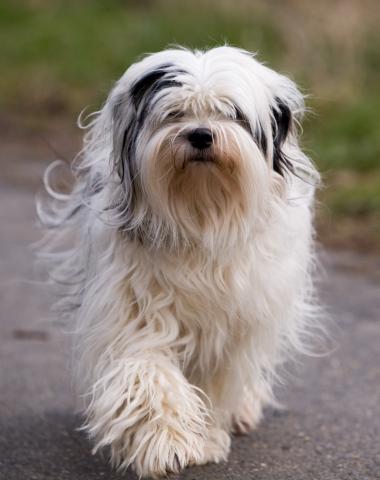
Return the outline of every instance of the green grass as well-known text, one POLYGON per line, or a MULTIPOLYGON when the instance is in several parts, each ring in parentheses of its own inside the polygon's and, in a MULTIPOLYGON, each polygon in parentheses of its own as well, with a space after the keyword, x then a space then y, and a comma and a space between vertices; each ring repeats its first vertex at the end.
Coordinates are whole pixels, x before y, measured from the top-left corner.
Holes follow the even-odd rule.
POLYGON ((157 2, 156 7, 153 2, 129 3, 115 0, 104 1, 52 2, 47 8, 35 7, 33 3, 4 0, 0 8, 0 69, 7 74, 0 77, 0 100, 3 106, 13 106, 20 101, 20 94, 25 104, 45 102, 58 96, 63 107, 73 112, 89 102, 99 101, 115 79, 121 75, 128 65, 145 52, 157 51, 172 43, 185 44, 195 49, 227 42, 240 45, 243 36, 249 37, 250 46, 268 52, 272 58, 281 49, 281 42, 265 17, 257 18, 255 22, 256 29, 252 31, 252 21, 239 14, 216 9, 215 5, 207 7, 200 2, 184 2, 179 9, 175 2, 157 2), (25 82, 31 87, 32 95, 29 88, 25 90, 25 82), (199 8, 203 13, 198 16, 199 8), (149 8, 143 7, 147 3, 149 8))
POLYGON ((355 216, 370 215, 380 212, 380 188, 379 179, 378 177, 375 184, 366 184, 353 187, 344 187, 331 194, 330 199, 330 204, 335 212, 338 214, 342 214, 355 216))
POLYGON ((312 104, 317 114, 309 116, 305 124, 305 144, 311 151, 322 171, 327 172, 334 170, 348 169, 360 172, 366 172, 380 167, 380 95, 376 92, 371 92, 371 95, 360 97, 348 102, 331 102, 327 104, 320 102, 316 105, 312 104))
POLYGON ((333 182, 334 186, 326 191, 325 195, 332 210, 336 215, 361 216, 365 216, 380 215, 380 168, 365 174, 355 174, 351 171, 341 171, 336 174, 333 182))
POLYGON ((320 195, 327 208, 322 211, 337 218, 366 215, 370 221, 378 221, 380 210, 380 34, 376 21, 380 8, 376 0, 367 0, 367 8, 352 3, 349 16, 328 0, 321 0, 312 7, 302 0, 290 0, 282 2, 275 0, 195 0, 191 1, 159 0, 2 0, 0 8, 0 107, 3 115, 10 112, 49 120, 54 115, 71 122, 85 105, 99 106, 110 87, 130 63, 146 52, 156 51, 174 43, 200 48, 226 42, 259 52, 259 57, 278 70, 290 74, 310 97, 308 103, 314 113, 307 116, 304 126, 304 145, 324 175, 328 186, 320 195))

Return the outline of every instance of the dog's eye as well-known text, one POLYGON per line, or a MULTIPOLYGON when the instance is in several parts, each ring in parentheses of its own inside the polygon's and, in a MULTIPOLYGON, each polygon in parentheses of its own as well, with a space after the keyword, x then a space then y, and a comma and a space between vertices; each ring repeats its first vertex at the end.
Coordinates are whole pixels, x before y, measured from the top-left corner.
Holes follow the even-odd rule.
POLYGON ((250 123, 248 119, 244 114, 241 109, 235 106, 234 113, 234 120, 236 121, 251 134, 252 134, 252 131, 250 123))
POLYGON ((249 125, 249 122, 247 118, 243 113, 238 107, 235 107, 234 116, 234 117, 236 120, 244 125, 249 125))
POLYGON ((173 119, 177 120, 182 118, 184 115, 185 114, 181 111, 177 110, 173 110, 169 112, 166 117, 168 119, 173 119))

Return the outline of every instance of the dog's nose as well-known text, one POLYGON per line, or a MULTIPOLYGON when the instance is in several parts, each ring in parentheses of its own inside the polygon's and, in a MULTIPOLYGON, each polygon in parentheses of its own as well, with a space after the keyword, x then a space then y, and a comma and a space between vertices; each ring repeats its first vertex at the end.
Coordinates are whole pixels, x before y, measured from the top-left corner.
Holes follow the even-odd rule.
POLYGON ((197 128, 189 133, 188 135, 188 139, 191 145, 195 148, 201 150, 208 148, 212 143, 213 140, 211 130, 207 128, 197 128))

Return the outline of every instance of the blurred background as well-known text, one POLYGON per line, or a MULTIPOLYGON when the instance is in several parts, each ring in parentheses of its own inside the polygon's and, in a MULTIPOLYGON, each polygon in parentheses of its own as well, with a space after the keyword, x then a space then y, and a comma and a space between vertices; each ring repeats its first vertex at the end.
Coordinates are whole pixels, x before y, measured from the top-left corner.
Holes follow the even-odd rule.
POLYGON ((174 43, 182 44, 194 48, 203 48, 227 42, 258 53, 258 57, 272 67, 292 77, 308 97, 307 104, 310 110, 304 125, 303 146, 323 173, 324 187, 319 194, 318 225, 319 240, 328 246, 353 248, 359 250, 380 250, 380 7, 378 0, 202 0, 182 1, 166 0, 1 0, 0 7, 0 124, 2 140, 2 177, 35 188, 42 172, 41 163, 61 157, 70 159, 80 147, 80 133, 75 126, 78 113, 88 105, 90 111, 99 107, 113 83, 135 59, 147 52, 154 52, 174 43))

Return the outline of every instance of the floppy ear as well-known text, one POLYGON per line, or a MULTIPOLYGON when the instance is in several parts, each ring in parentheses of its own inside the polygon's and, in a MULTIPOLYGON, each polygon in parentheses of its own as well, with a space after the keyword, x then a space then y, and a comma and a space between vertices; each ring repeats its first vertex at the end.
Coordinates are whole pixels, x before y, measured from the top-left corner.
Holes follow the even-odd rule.
POLYGON ((117 172, 124 187, 128 188, 132 180, 133 160, 137 128, 137 119, 128 99, 119 96, 113 100, 112 115, 112 145, 113 143, 112 155, 113 165, 116 172, 117 172))
POLYGON ((138 135, 149 113, 154 95, 158 93, 161 89, 171 86, 177 86, 181 84, 173 78, 175 75, 184 72, 180 69, 174 70, 173 65, 169 63, 165 63, 147 72, 133 83, 130 87, 127 93, 124 91, 117 93, 112 101, 113 107, 112 115, 113 121, 113 156, 115 168, 124 186, 133 193, 136 185, 135 184, 137 170, 136 159, 136 145, 138 135))
POLYGON ((128 97, 125 95, 118 94, 109 100, 110 104, 111 128, 112 147, 111 158, 112 166, 114 171, 119 178, 121 186, 120 194, 121 194, 117 208, 125 226, 129 225, 133 217, 136 204, 137 187, 136 182, 137 171, 136 170, 135 153, 136 141, 138 130, 138 124, 135 111, 128 97))
POLYGON ((294 173, 292 161, 287 155, 284 150, 284 146, 288 138, 288 136, 294 133, 294 122, 293 115, 290 108, 286 102, 277 97, 275 99, 276 104, 272 109, 271 124, 272 122, 273 148, 273 169, 278 173, 283 176, 288 172, 294 173))
POLYGON ((118 208, 126 226, 133 224, 134 213, 141 189, 139 182, 139 167, 136 155, 139 134, 143 131, 144 123, 149 115, 154 96, 163 88, 179 84, 173 77, 174 73, 172 64, 163 64, 147 72, 132 83, 128 82, 128 89, 123 81, 117 84, 108 101, 110 106, 109 113, 111 120, 112 151, 111 160, 114 171, 119 177, 122 188, 122 197, 118 208))

